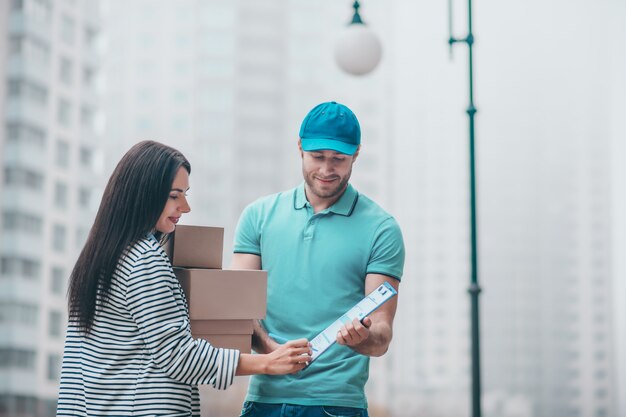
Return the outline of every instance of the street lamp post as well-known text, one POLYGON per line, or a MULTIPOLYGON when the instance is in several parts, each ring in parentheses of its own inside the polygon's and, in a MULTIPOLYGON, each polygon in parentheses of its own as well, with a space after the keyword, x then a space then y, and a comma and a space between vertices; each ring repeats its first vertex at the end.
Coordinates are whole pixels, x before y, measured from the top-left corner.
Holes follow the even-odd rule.
POLYGON ((469 117, 469 165, 470 209, 470 224, 471 234, 470 238, 471 250, 471 282, 468 290, 471 301, 471 347, 472 369, 472 417, 481 417, 481 412, 480 334, 479 327, 479 296, 481 289, 478 280, 477 230, 475 156, 475 140, 474 121, 476 110, 473 100, 473 58, 472 49, 474 42, 472 31, 472 0, 468 0, 468 35, 464 38, 456 38, 452 36, 452 0, 449 0, 449 43, 451 51, 454 44, 459 43, 464 43, 468 46, 469 90, 469 105, 466 111, 469 117))

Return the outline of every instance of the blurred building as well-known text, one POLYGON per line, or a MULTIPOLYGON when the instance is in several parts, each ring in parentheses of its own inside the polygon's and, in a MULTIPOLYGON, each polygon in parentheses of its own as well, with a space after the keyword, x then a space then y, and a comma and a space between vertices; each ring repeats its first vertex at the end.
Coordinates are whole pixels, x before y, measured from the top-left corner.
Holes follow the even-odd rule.
MULTIPOLYGON (((605 1, 592 6, 582 2, 568 3, 566 12, 555 4, 527 2, 514 8, 494 1, 475 9, 475 59, 477 123, 479 270, 483 292, 481 296, 481 330, 483 415, 501 417, 616 416, 617 399, 625 394, 617 385, 613 294, 612 247, 610 110, 617 78, 617 60, 611 57, 611 40, 621 33, 624 9, 615 2, 605 1), (583 23, 595 32, 584 43, 570 44, 566 40, 583 23), (532 22, 533 37, 523 30, 532 22)), ((398 0, 395 4, 391 60, 395 64, 394 132, 401 135, 398 154, 398 209, 411 252, 407 266, 411 278, 404 282, 393 357, 394 409, 395 415, 436 416, 469 416, 470 396, 469 325, 469 263, 467 159, 467 48, 455 47, 453 63, 448 60, 446 6, 398 0)), ((465 36, 466 10, 464 5, 455 12, 455 36, 465 36)))
MULTIPOLYGON (((613 2, 605 1, 592 6, 584 2, 571 2, 565 15, 557 4, 542 4, 541 17, 535 14, 530 3, 518 9, 495 8, 503 19, 485 24, 483 48, 485 59, 483 79, 499 84, 499 89, 483 87, 483 177, 482 200, 484 296, 483 346, 485 386, 488 390, 529 398, 533 416, 568 417, 597 417, 617 415, 616 363, 613 295, 611 160, 611 70, 614 66, 610 41, 618 27, 607 23, 618 10, 613 2), (582 24, 594 29, 585 42, 577 45, 569 44, 566 39, 582 24), (528 19, 533 19, 535 39, 514 35, 506 40, 496 34, 517 33, 528 19), (585 57, 585 65, 578 65, 580 55, 585 57)), ((489 415, 506 416, 502 408, 494 407, 489 415)))
POLYGON ((13 0, 0 2, 0 109, 3 116, 0 122, 0 210, 0 416, 52 416, 56 414, 56 401, 66 322, 66 292, 68 275, 91 224, 94 212, 93 194, 97 179, 95 172, 98 141, 95 127, 97 116, 96 82, 98 71, 96 40, 100 29, 96 1, 83 2, 39 0, 13 0))
POLYGON ((395 177, 389 184, 395 197, 394 212, 402 225, 407 251, 406 271, 401 288, 391 356, 391 385, 388 389, 388 403, 395 416, 463 417, 470 415, 469 298, 466 291, 469 285, 469 206, 467 156, 467 117, 463 111, 467 104, 465 73, 466 58, 461 48, 455 53, 455 62, 450 62, 446 45, 447 27, 440 18, 446 17, 446 4, 397 1, 393 3, 390 32, 385 57, 393 72, 392 92, 387 99, 392 112, 391 134, 397 137, 393 154, 395 177))
MULTIPOLYGON (((613 326, 615 335, 617 384, 617 398, 619 405, 618 417, 626 417, 626 256, 626 218, 623 214, 626 210, 626 153, 626 125, 623 117, 626 112, 626 79, 623 75, 626 71, 626 53, 612 55, 612 63, 609 77, 611 83, 610 96, 611 94, 610 107, 611 156, 610 165, 611 169, 612 205, 611 232, 613 244, 612 248, 613 274, 613 297, 615 312, 613 326)), ((626 27, 623 23, 626 13, 626 2, 618 2, 609 22, 610 26, 614 31, 609 43, 610 50, 615 50, 626 36, 626 27)))
POLYGON ((287 99, 284 62, 288 59, 284 30, 286 10, 284 2, 246 2, 185 0, 173 2, 167 0, 126 2, 111 0, 105 3, 108 59, 104 64, 106 75, 107 170, 111 170, 121 156, 133 143, 146 139, 161 141, 179 149, 190 159, 192 166, 190 198, 192 212, 183 220, 189 223, 228 226, 230 233, 243 207, 257 197, 279 189, 284 182, 278 165, 273 161, 282 159, 286 149, 280 145, 284 135, 284 115, 287 99))

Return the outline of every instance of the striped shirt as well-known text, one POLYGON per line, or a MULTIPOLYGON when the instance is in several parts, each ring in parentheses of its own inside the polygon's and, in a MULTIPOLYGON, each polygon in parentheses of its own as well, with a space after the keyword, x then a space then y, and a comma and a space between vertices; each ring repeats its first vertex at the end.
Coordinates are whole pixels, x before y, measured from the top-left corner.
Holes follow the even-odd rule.
POLYGON ((64 416, 192 416, 200 416, 198 384, 209 384, 218 389, 225 389, 232 384, 239 359, 239 350, 215 348, 205 340, 192 338, 187 305, 182 289, 175 276, 166 254, 154 237, 150 235, 131 246, 119 263, 112 279, 109 298, 105 305, 98 300, 92 329, 87 335, 81 334, 71 318, 68 326, 61 374, 57 416, 64 416))

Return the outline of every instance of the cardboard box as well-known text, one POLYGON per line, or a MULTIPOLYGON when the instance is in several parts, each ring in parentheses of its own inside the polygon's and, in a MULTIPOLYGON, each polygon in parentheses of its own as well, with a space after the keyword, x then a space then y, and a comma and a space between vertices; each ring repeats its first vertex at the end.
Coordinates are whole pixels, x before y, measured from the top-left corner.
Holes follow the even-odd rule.
POLYGON ((214 346, 220 348, 225 348, 238 349, 242 353, 251 353, 251 334, 237 335, 211 335, 193 334, 193 337, 197 338, 201 338, 206 340, 214 346))
POLYGON ((174 268, 175 273, 185 293, 189 308, 190 320, 227 320, 260 319, 264 318, 266 313, 267 283, 267 272, 255 270, 186 269, 174 268))
POLYGON ((184 225, 177 225, 175 231, 169 237, 169 239, 164 248, 171 262, 172 266, 177 267, 199 268, 222 269, 224 229, 217 227, 196 226, 184 225))
POLYGON ((192 333, 207 335, 253 334, 254 319, 246 319, 244 320, 191 320, 191 329, 192 333))

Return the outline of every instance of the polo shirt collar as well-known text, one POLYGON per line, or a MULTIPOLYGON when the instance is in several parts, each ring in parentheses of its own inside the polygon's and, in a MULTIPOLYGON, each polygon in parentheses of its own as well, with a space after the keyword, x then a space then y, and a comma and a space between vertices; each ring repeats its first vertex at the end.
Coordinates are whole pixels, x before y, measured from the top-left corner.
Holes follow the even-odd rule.
MULTIPOLYGON (((326 210, 326 211, 341 215, 350 216, 355 206, 358 199, 358 192, 353 187, 349 183, 345 191, 338 201, 326 210)), ((308 203, 305 191, 305 183, 302 183, 296 190, 294 200, 294 209, 303 209, 308 203)))
POLYGON ((308 200, 306 199, 305 188, 305 184, 303 183, 298 187, 296 189, 294 199, 294 208, 299 210, 307 206, 308 200))

